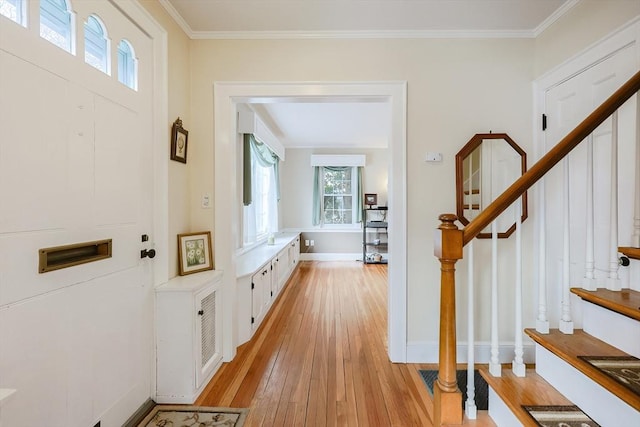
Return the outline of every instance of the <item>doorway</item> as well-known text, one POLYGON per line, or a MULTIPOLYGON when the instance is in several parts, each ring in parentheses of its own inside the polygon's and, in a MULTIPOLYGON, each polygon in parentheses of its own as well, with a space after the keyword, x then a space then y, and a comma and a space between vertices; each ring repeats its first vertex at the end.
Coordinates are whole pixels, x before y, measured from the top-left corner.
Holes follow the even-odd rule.
MULTIPOLYGON (((376 98, 383 102, 389 102, 391 114, 391 130, 389 138, 389 170, 388 187, 389 195, 388 206, 393 215, 389 215, 389 255, 392 260, 388 272, 389 287, 388 298, 388 344, 390 361, 405 362, 407 334, 406 313, 407 308, 406 205, 406 82, 372 83, 361 82, 351 83, 237 83, 219 82, 214 84, 215 159, 215 249, 217 266, 225 271, 223 289, 225 300, 235 301, 235 240, 234 230, 238 229, 238 217, 230 207, 237 205, 238 189, 235 180, 229 178, 237 175, 238 146, 236 142, 236 127, 237 105, 241 103, 250 103, 255 99, 269 97, 282 99, 303 97, 336 98, 376 98)), ((236 343, 234 333, 238 326, 234 324, 234 307, 226 304, 223 315, 226 325, 233 325, 224 332, 224 360, 231 360, 235 354, 236 343)))

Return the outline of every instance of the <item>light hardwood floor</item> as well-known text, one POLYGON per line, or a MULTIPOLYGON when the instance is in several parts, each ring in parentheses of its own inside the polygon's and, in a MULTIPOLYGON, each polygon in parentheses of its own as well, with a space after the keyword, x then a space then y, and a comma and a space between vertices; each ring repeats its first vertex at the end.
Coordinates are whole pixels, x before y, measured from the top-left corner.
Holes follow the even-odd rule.
POLYGON ((247 426, 431 426, 432 401, 418 373, 418 369, 427 369, 429 365, 390 363, 387 354, 387 269, 385 265, 364 265, 358 262, 301 262, 269 314, 250 342, 239 347, 235 359, 221 367, 196 403, 202 406, 250 407, 247 426))

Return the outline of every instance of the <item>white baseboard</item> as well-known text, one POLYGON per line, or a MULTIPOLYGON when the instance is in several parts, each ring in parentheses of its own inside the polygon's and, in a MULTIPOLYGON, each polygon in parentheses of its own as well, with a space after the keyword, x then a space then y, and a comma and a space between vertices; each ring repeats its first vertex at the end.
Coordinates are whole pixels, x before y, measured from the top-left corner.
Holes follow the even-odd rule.
MULTIPOLYGON (((407 345, 407 363, 438 363, 438 349, 439 347, 437 342, 409 342, 407 345)), ((477 342, 475 345, 475 363, 487 364, 490 360, 490 352, 491 346, 489 342, 477 342)), ((499 349, 499 363, 511 363, 514 358, 514 344, 509 342, 500 344, 499 349)), ((535 348, 533 343, 524 343, 523 346, 524 353, 523 358, 525 363, 534 363, 535 359, 535 348)), ((457 359, 458 363, 467 363, 467 344, 457 344, 457 359)))
POLYGON ((362 261, 362 253, 308 253, 300 252, 300 260, 303 261, 362 261))

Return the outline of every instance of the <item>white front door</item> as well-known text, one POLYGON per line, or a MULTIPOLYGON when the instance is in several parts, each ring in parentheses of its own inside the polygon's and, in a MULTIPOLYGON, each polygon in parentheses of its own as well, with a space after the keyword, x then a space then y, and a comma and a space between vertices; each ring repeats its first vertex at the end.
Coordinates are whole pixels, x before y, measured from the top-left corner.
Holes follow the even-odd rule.
MULTIPOLYGON (((77 53, 73 56, 40 37, 36 21, 24 29, 0 15, 0 117, 3 136, 0 140, 0 389, 17 390, 1 404, 0 425, 8 427, 35 426, 86 427, 101 422, 102 427, 121 425, 151 394, 153 347, 153 270, 150 258, 141 259, 141 248, 153 248, 153 171, 152 167, 153 41, 110 2, 74 2, 77 53), (39 249, 111 238, 112 258, 43 273, 38 270, 39 249), (110 41, 111 76, 95 69, 84 62, 84 23, 89 15, 94 13, 104 22, 110 41), (118 82, 117 45, 123 38, 131 42, 138 60, 138 86, 136 91, 118 82), (141 235, 150 236, 143 244, 141 235)), ((37 17, 38 1, 28 3, 37 17)))

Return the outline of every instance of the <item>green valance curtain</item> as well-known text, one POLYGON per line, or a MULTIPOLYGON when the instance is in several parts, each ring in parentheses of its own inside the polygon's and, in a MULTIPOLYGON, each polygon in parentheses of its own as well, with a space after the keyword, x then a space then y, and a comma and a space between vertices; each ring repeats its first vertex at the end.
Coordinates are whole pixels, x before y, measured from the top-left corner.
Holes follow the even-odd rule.
MULTIPOLYGON (((314 166, 314 173, 313 197, 312 216, 312 224, 315 226, 320 225, 323 212, 323 204, 320 196, 323 194, 323 168, 330 171, 344 171, 352 168, 349 166, 340 167, 324 166, 314 166)), ((357 167, 357 196, 355 205, 357 222, 362 222, 363 196, 363 167, 357 167)))
POLYGON ((277 200, 280 201, 279 166, 279 158, 267 145, 257 140, 253 134, 243 134, 243 203, 246 207, 252 203, 252 187, 251 158, 255 158, 259 165, 263 167, 273 167, 276 181, 276 192, 277 200))

